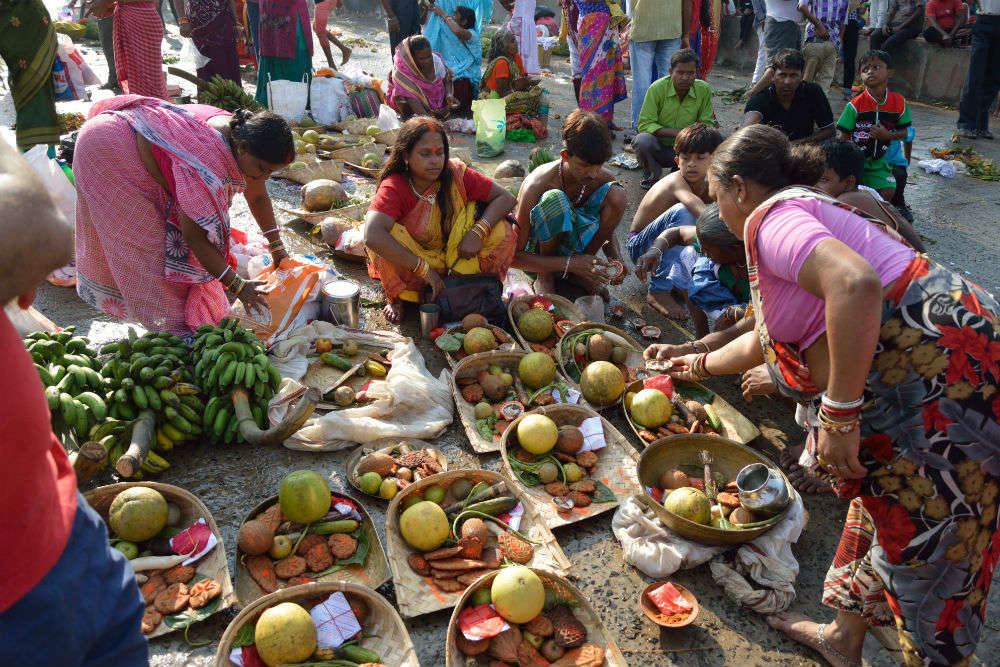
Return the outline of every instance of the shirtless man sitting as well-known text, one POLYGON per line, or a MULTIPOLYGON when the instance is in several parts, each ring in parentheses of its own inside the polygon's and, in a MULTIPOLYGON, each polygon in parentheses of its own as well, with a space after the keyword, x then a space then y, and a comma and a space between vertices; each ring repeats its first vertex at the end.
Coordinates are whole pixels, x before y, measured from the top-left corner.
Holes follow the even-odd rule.
POLYGON ((567 116, 562 131, 564 146, 559 160, 540 166, 530 173, 521 186, 515 211, 519 232, 518 246, 521 250, 515 256, 513 267, 537 274, 534 286, 536 293, 558 293, 571 299, 582 294, 599 294, 607 301, 611 298, 606 284, 620 284, 627 274, 614 234, 627 206, 625 189, 603 165, 612 155, 611 139, 606 122, 595 114, 578 109, 567 116), (607 262, 595 256, 603 248, 607 262))
MULTIPOLYGON (((657 243, 671 228, 693 225, 712 199, 709 194, 707 177, 712 154, 723 138, 719 131, 703 123, 695 123, 681 130, 676 137, 674 145, 678 170, 657 182, 644 196, 632 221, 626 246, 633 263, 637 265, 643 255, 660 252, 666 241, 657 243)), ((647 300, 652 307, 669 318, 680 321, 687 320, 687 310, 677 299, 685 300, 669 277, 672 266, 680 257, 682 247, 669 247, 660 254, 657 267, 650 277, 647 300)))

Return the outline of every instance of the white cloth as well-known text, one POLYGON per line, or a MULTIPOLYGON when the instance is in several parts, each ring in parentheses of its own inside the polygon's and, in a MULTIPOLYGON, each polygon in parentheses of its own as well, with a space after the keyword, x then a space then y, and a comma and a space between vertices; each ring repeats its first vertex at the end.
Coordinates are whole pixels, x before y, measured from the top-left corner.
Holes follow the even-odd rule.
POLYGON ((527 74, 536 75, 540 73, 540 67, 538 59, 537 36, 534 18, 536 7, 536 0, 516 0, 510 21, 507 26, 517 39, 519 49, 527 74))
MULTIPOLYGON (((392 350, 392 365, 385 379, 372 381, 365 393, 371 402, 362 406, 332 411, 322 415, 314 415, 284 445, 290 449, 305 451, 335 451, 389 437, 429 439, 436 438, 453 420, 453 401, 451 393, 450 371, 444 370, 436 380, 427 370, 421 355, 411 340, 407 339, 396 343, 392 350)), ((268 413, 272 423, 279 423, 303 387, 298 381, 285 376, 279 389, 269 406, 268 413)))
POLYGON ((871 0, 869 11, 869 20, 866 27, 876 29, 881 29, 884 25, 888 10, 889 0, 871 0))
POLYGON ((751 85, 755 85, 763 75, 767 67, 767 54, 765 44, 764 28, 763 23, 754 25, 757 37, 758 46, 756 63, 751 85))
POLYGON ((868 186, 862 184, 858 184, 857 187, 860 190, 867 192, 873 196, 879 201, 885 201, 884 199, 877 190, 868 186))
POLYGON ((805 20, 802 14, 798 9, 799 4, 806 5, 804 1, 800 2, 797 0, 765 0, 766 12, 766 16, 777 21, 792 21, 798 24, 803 24, 805 20))
POLYGON ((786 609, 795 598, 794 584, 799 567, 790 546, 800 536, 805 520, 804 506, 799 495, 792 489, 793 503, 785 517, 763 535, 736 550, 732 566, 722 557, 727 548, 708 546, 683 538, 666 527, 634 496, 623 501, 613 516, 612 531, 622 546, 624 560, 649 576, 657 579, 668 577, 680 569, 689 569, 713 559, 710 567, 713 577, 731 599, 745 607, 761 613, 772 613, 786 609))

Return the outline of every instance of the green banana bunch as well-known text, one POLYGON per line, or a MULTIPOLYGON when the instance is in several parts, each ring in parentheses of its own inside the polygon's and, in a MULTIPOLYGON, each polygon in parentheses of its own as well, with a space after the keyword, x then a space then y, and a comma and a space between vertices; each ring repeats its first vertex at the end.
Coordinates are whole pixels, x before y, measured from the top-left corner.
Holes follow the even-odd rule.
POLYGON ((280 375, 267 358, 264 346, 250 330, 239 327, 236 319, 224 318, 217 327, 203 325, 197 329, 192 349, 195 381, 203 388, 207 403, 202 417, 206 436, 213 442, 231 443, 243 441, 232 400, 232 390, 240 388, 246 390, 257 426, 262 429, 268 428, 267 408, 268 402, 278 388, 281 379, 280 375))
POLYGON ((107 390, 105 380, 97 371, 99 366, 96 353, 91 349, 86 338, 74 335, 74 327, 69 327, 57 333, 38 332, 28 335, 24 342, 44 386, 54 431, 59 434, 63 441, 70 440, 80 443, 84 442, 90 430, 107 417, 107 409, 104 398, 107 390))
MULTIPOLYGON (((204 404, 199 397, 200 389, 192 383, 193 377, 189 368, 190 351, 180 338, 165 332, 149 332, 139 337, 131 330, 129 338, 106 345, 100 349, 104 363, 101 369, 108 391, 108 413, 111 418, 124 421, 134 420, 144 409, 156 412, 156 425, 153 448, 165 452, 184 442, 197 439, 201 435, 204 404)), ((141 468, 147 473, 162 472, 169 464, 160 456, 151 452, 141 468)), ((126 441, 121 451, 114 449, 108 459, 115 462, 127 445, 126 441)))
POLYGON ((260 111, 263 107, 236 82, 224 78, 216 74, 207 84, 199 89, 199 102, 212 105, 233 112, 241 108, 253 111, 260 111))

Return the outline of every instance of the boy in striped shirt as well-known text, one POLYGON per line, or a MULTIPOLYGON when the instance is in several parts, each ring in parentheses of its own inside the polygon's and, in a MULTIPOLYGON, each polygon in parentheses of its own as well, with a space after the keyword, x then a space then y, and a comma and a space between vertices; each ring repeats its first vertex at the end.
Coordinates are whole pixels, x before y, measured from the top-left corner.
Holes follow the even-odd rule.
POLYGON ((862 183, 878 191, 885 200, 891 200, 895 192, 896 182, 886 157, 887 149, 893 141, 906 139, 908 126, 912 123, 909 107, 902 95, 888 90, 888 81, 892 74, 891 58, 886 51, 872 50, 861 57, 859 64, 865 90, 848 103, 837 123, 841 138, 853 141, 864 151, 866 158, 862 183))

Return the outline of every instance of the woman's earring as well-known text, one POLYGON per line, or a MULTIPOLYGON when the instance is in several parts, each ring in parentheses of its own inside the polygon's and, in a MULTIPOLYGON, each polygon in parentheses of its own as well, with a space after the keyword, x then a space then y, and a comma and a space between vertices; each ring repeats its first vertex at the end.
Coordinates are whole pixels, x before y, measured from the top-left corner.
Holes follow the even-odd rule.
POLYGON ((738 204, 742 204, 743 199, 742 195, 739 195, 737 198, 737 202, 738 204))

